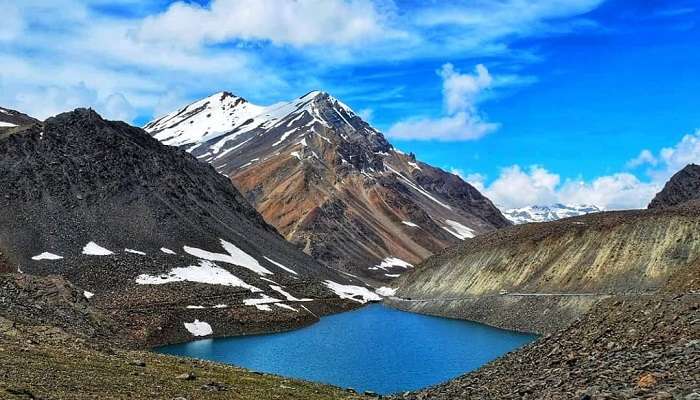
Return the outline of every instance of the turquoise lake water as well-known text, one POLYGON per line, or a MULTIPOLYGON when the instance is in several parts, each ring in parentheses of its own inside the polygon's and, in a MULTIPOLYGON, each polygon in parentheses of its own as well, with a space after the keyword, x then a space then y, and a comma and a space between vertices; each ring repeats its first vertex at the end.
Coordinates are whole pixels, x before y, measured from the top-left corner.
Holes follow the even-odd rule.
POLYGON ((399 311, 380 304, 372 304, 358 310, 324 317, 320 322, 308 327, 284 333, 229 338, 209 339, 162 347, 156 350, 162 353, 185 356, 231 364, 257 371, 271 373, 352 388, 359 391, 370 390, 382 394, 407 391, 434 385, 475 369, 488 362, 535 339, 536 336, 502 330, 471 322, 434 317, 399 311))

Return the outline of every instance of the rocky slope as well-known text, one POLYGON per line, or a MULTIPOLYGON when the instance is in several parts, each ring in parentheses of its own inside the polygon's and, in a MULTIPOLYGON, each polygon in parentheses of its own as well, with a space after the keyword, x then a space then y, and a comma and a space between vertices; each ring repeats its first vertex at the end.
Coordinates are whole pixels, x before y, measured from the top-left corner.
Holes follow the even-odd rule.
POLYGON ((14 110, 9 109, 0 107, 0 138, 10 130, 18 127, 30 125, 35 123, 39 121, 27 115, 14 110))
POLYGON ((546 223, 521 225, 478 237, 429 259, 410 274, 400 278, 398 294, 405 299, 393 299, 390 303, 404 309, 478 321, 507 328, 539 332, 545 335, 524 348, 508 354, 475 371, 445 383, 395 397, 405 399, 700 399, 700 241, 697 236, 700 222, 700 201, 688 201, 679 206, 624 212, 605 212, 546 223))
POLYGON ((218 172, 229 177, 264 217, 286 237, 315 258, 334 268, 359 276, 373 283, 388 281, 405 272, 407 268, 435 252, 469 237, 509 225, 507 221, 488 199, 458 177, 416 160, 414 156, 397 151, 379 131, 371 127, 342 102, 323 92, 312 92, 292 101, 266 107, 256 106, 239 97, 223 92, 199 101, 146 125, 145 129, 165 144, 181 147, 201 160, 212 164, 218 172))
POLYGON ((515 224, 531 223, 538 222, 546 222, 603 211, 599 207, 592 205, 573 205, 555 204, 550 206, 541 206, 537 205, 533 206, 519 208, 507 209, 502 211, 505 217, 515 224))
POLYGON ((35 275, 60 274, 79 287, 89 301, 110 316, 135 345, 150 345, 187 340, 197 337, 283 330, 311 323, 324 313, 342 310, 380 298, 348 277, 315 262, 283 239, 223 176, 186 153, 158 142, 140 129, 118 122, 105 121, 92 110, 81 109, 13 130, 0 140, 0 251, 8 268, 35 275))
POLYGON ((650 296, 615 296, 597 303, 588 313, 568 327, 539 339, 531 344, 494 361, 476 371, 442 384, 413 393, 407 393, 395 398, 408 399, 626 399, 682 399, 693 400, 700 397, 700 296, 691 294, 659 294, 650 296))
POLYGON ((673 175, 671 179, 667 182, 662 191, 658 193, 648 206, 649 209, 669 207, 677 205, 692 200, 700 199, 700 166, 693 164, 689 164, 680 171, 673 175))
POLYGON ((700 256, 700 206, 690 203, 680 207, 665 209, 598 213, 541 224, 520 225, 478 236, 428 259, 419 267, 399 280, 397 296, 412 301, 395 301, 396 305, 409 310, 474 320, 512 329, 539 332, 551 332, 564 326, 587 311, 598 300, 610 294, 634 292, 653 292, 667 283, 674 273, 696 262, 700 256))
POLYGON ((59 277, 36 277, 23 274, 1 274, 0 279, 0 399, 177 399, 183 398, 190 399, 349 399, 360 397, 337 388, 265 374, 253 373, 236 367, 182 358, 171 357, 145 351, 126 351, 119 340, 118 325, 92 306, 81 290, 59 277))

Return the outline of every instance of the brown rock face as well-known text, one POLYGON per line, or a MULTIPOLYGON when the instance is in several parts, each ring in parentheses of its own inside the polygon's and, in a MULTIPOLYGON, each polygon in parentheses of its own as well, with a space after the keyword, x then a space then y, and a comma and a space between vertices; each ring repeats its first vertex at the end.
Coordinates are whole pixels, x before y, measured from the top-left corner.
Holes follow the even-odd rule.
POLYGON ((385 138, 342 103, 325 93, 313 92, 286 104, 256 109, 259 115, 246 119, 240 116, 251 112, 250 105, 231 95, 215 95, 147 125, 146 129, 166 144, 180 145, 201 160, 209 162, 221 173, 228 176, 260 213, 288 239, 325 264, 375 283, 388 281, 405 272, 407 263, 414 264, 442 249, 459 243, 465 238, 510 225, 497 208, 474 188, 456 176, 416 160, 414 155, 399 152, 385 138), (232 121, 245 121, 242 125, 232 122, 225 133, 218 135, 211 133, 226 117, 232 121), (196 136, 188 126, 203 127, 210 129, 196 136))
POLYGON ((662 191, 658 193, 648 206, 649 209, 669 207, 674 206, 692 200, 700 199, 700 166, 694 164, 690 164, 678 172, 667 182, 662 191))

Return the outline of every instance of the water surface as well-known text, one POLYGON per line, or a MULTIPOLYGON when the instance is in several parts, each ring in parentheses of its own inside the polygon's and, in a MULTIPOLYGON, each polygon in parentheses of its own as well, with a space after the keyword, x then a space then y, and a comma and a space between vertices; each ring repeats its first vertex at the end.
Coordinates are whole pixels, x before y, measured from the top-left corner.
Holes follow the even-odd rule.
POLYGON ((284 333, 228 338, 210 339, 162 347, 156 350, 162 353, 192 357, 237 365, 257 371, 272 373, 345 387, 351 387, 359 391, 370 390, 383 394, 412 390, 436 384, 475 369, 503 354, 534 340, 535 336, 502 330, 471 322, 434 317, 399 311, 380 304, 372 304, 358 310, 324 317, 320 322, 308 327, 284 333))

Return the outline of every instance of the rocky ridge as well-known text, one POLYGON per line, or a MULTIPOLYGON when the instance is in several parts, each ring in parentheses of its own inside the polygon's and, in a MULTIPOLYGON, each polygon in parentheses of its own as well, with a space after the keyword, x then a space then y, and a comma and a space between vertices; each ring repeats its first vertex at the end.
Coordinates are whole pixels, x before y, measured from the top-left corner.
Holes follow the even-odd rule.
POLYGON ((326 313, 349 309, 380 297, 363 287, 361 283, 319 264, 284 240, 223 176, 185 152, 161 144, 141 130, 120 122, 105 121, 92 110, 81 109, 12 131, 0 140, 0 187, 5 188, 0 200, 0 251, 8 269, 41 276, 60 274, 82 290, 86 299, 120 325, 120 333, 130 338, 132 345, 143 346, 185 341, 200 337, 284 330, 310 324, 326 313))
POLYGON ((5 134, 10 131, 24 126, 28 126, 39 122, 39 121, 27 115, 14 110, 9 109, 0 107, 0 139, 5 134))
POLYGON ((265 107, 256 106, 237 96, 223 91, 147 124, 145 129, 164 143, 181 147, 202 161, 212 164, 218 172, 229 177, 258 211, 288 239, 325 264, 373 283, 390 281, 427 256, 471 236, 509 225, 495 206, 474 188, 456 176, 416 160, 415 155, 399 152, 379 132, 364 121, 346 105, 326 93, 312 92, 292 101, 265 107))
POLYGON ((690 164, 672 176, 670 180, 666 183, 664 187, 655 197, 650 203, 648 207, 650 209, 670 207, 692 200, 700 199, 700 166, 694 164, 690 164))
POLYGON ((696 235, 700 226, 700 206, 691 203, 671 209, 604 212, 539 224, 519 225, 476 237, 430 258, 409 274, 400 278, 396 295, 405 300, 392 300, 392 304, 411 311, 468 319, 506 328, 539 333, 550 333, 565 326, 584 313, 599 300, 613 294, 630 293, 652 293, 667 284, 675 272, 695 263, 700 258, 700 241, 696 235))

